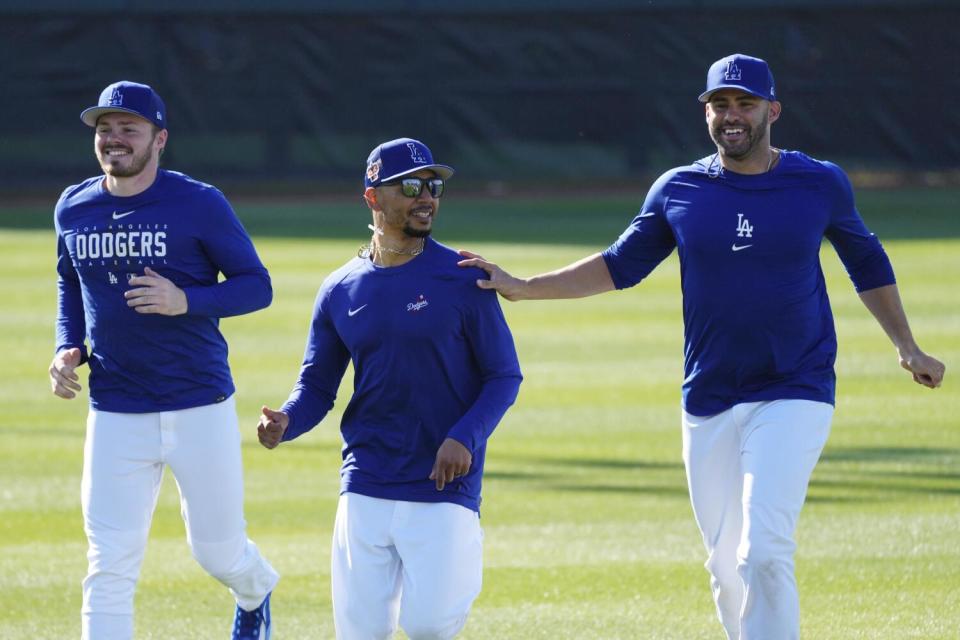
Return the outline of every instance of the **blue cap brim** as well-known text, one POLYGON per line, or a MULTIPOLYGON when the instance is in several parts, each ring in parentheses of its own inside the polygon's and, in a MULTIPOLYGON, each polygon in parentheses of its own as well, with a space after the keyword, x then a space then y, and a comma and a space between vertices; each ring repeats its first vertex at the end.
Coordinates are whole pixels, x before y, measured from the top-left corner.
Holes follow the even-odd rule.
POLYGON ((711 95, 718 91, 726 89, 737 89, 765 100, 771 101, 774 99, 769 96, 761 94, 741 85, 731 84, 725 84, 713 88, 701 94, 698 98, 699 101, 704 103, 708 102, 711 95))
POLYGON ((432 164, 430 165, 419 165, 400 173, 387 177, 378 180, 378 184, 382 184, 417 172, 423 170, 432 170, 445 180, 450 178, 456 171, 450 166, 439 164, 432 164))
POLYGON ((132 114, 153 124, 155 123, 138 112, 133 110, 115 106, 107 107, 91 107, 82 111, 80 116, 82 121, 90 127, 95 127, 100 116, 109 113, 122 112, 132 114))

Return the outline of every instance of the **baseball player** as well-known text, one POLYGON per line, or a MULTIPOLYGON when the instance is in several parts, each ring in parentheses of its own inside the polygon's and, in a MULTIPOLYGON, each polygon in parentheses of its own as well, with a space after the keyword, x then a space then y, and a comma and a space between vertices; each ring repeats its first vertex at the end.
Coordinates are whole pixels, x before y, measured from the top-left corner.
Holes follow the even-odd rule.
POLYGON ((95 153, 104 174, 65 189, 55 208, 58 246, 58 308, 55 356, 49 370, 54 395, 72 399, 80 389, 77 367, 89 364, 90 407, 84 453, 82 504, 90 567, 83 583, 82 638, 89 640, 129 640, 133 634, 133 597, 164 468, 169 465, 180 491, 182 513, 192 554, 208 573, 230 588, 237 605, 232 638, 238 640, 270 638, 269 596, 279 577, 245 534, 240 439, 225 341, 218 328, 218 318, 248 313, 268 306, 273 298, 270 279, 249 238, 220 190, 158 166, 168 138, 166 110, 160 96, 148 85, 122 81, 104 88, 97 105, 82 112, 81 121, 95 129, 95 153))
POLYGON ((372 214, 373 240, 359 255, 327 277, 319 289, 301 371, 292 393, 278 412, 264 406, 258 428, 261 444, 271 449, 312 429, 330 410, 348 362, 354 366, 354 391, 340 424, 343 439, 340 498, 334 528, 332 555, 332 594, 337 638, 344 640, 378 640, 392 637, 399 623, 412 640, 452 639, 462 628, 482 583, 482 533, 479 523, 480 494, 487 439, 517 395, 521 375, 514 345, 496 296, 473 285, 483 271, 457 269, 458 253, 429 238, 447 179, 454 173, 450 166, 435 163, 428 147, 416 140, 401 138, 376 146, 367 160, 364 198, 372 214))
POLYGON ((477 281, 481 289, 494 288, 510 300, 581 297, 636 285, 676 248, 680 257, 685 331, 685 377, 682 388, 683 453, 692 505, 709 556, 706 563, 719 616, 729 640, 787 640, 799 638, 799 604, 794 571, 794 533, 810 477, 828 435, 834 407, 836 335, 818 255, 823 237, 832 242, 862 299, 896 347, 901 364, 922 386, 939 387, 945 365, 921 351, 913 337, 900 301, 892 267, 878 239, 867 230, 856 209, 850 183, 838 165, 770 146, 770 127, 782 113, 771 72, 763 59, 737 54, 720 59, 709 68, 703 101, 708 131, 718 151, 690 165, 669 170, 654 183, 634 221, 609 248, 560 270, 526 279, 516 279, 493 264, 469 252, 461 265, 486 269, 491 278, 477 281))

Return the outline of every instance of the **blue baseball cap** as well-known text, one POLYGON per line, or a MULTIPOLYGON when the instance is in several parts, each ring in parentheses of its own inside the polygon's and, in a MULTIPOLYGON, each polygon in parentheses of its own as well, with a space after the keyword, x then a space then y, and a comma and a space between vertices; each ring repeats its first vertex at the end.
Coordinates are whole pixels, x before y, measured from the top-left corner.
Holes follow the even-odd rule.
POLYGON ((81 120, 89 126, 94 127, 99 117, 105 113, 122 112, 132 113, 145 119, 162 129, 166 129, 166 111, 164 103, 158 94, 148 85, 127 81, 120 81, 107 86, 101 93, 97 105, 86 109, 81 114, 81 120))
POLYGON ((717 61, 712 64, 707 74, 706 91, 699 96, 699 102, 708 102, 712 93, 718 90, 727 88, 738 89, 769 101, 776 100, 774 80, 768 65, 764 60, 742 54, 733 54, 717 61))
POLYGON ((372 150, 367 159, 364 181, 365 187, 374 187, 423 169, 433 170, 440 178, 449 179, 454 173, 454 169, 446 165, 435 163, 429 148, 420 141, 409 138, 399 138, 381 144, 372 150))

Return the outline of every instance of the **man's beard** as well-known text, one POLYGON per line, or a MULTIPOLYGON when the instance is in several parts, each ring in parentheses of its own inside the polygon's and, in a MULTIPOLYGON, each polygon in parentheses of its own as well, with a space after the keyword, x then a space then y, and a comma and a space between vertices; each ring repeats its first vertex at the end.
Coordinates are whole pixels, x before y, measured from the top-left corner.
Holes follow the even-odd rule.
POLYGON ((130 162, 129 166, 125 168, 118 163, 112 162, 111 156, 107 155, 109 149, 104 149, 101 153, 99 158, 101 166, 104 172, 112 177, 121 178, 132 177, 140 174, 145 168, 152 158, 152 154, 153 142, 156 137, 156 132, 151 139, 151 143, 144 152, 140 155, 133 154, 132 150, 125 147, 120 148, 131 151, 130 162))
POLYGON ((723 140, 722 130, 731 125, 718 125, 711 130, 711 136, 714 142, 723 149, 726 156, 735 160, 741 160, 747 157, 756 147, 766 134, 769 120, 769 112, 766 112, 757 128, 743 124, 738 126, 743 127, 747 134, 747 140, 734 147, 728 146, 723 140))
POLYGON ((409 237, 418 238, 425 238, 431 236, 432 226, 428 228, 424 229, 418 229, 412 228, 409 224, 405 224, 402 230, 405 235, 409 237))

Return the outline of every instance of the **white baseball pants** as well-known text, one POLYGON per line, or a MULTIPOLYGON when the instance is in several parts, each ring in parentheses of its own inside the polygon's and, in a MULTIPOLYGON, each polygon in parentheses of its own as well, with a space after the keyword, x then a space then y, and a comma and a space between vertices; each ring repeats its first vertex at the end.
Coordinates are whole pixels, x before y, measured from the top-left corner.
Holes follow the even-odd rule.
POLYGON ((829 434, 834 407, 826 403, 801 400, 779 400, 740 404, 715 416, 701 417, 683 413, 683 454, 692 506, 709 557, 705 565, 711 576, 711 585, 718 613, 729 640, 795 640, 799 638, 799 600, 794 571, 795 529, 806 494, 809 480, 829 434))
POLYGON ((412 640, 447 640, 455 637, 464 626, 472 604, 480 592, 482 579, 482 533, 477 512, 453 503, 422 503, 379 499, 352 493, 340 495, 334 530, 332 550, 332 593, 337 640, 384 640, 394 637, 398 623, 412 640))
MULTIPOLYGON (((241 607, 250 610, 258 606, 280 578, 247 537, 243 509, 243 484, 240 439, 235 404, 232 397, 221 403, 177 411, 141 414, 125 414, 91 410, 88 419, 82 483, 82 506, 88 543, 88 573, 83 582, 82 640, 129 640, 133 635, 133 609, 134 593, 159 492, 164 466, 169 466, 176 479, 181 499, 181 510, 192 555, 208 573, 228 587, 241 607)), ((225 618, 225 630, 231 620, 225 618)))

